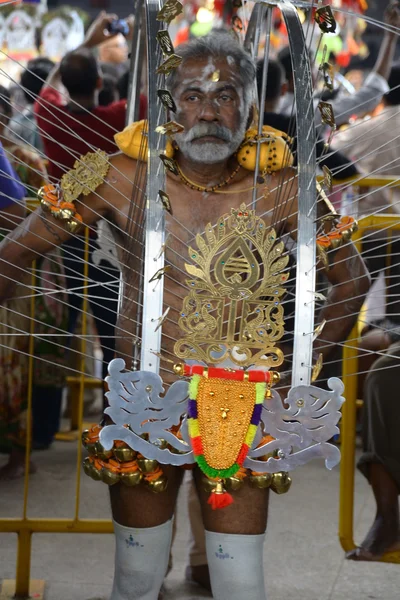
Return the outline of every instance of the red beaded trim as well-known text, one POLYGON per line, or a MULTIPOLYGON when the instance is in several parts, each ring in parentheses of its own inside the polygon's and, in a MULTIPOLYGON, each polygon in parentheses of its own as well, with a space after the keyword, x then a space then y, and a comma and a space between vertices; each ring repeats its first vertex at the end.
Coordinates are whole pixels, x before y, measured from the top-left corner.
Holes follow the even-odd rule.
POLYGON ((251 371, 235 370, 221 368, 205 367, 198 365, 191 366, 184 364, 184 375, 186 376, 199 375, 212 378, 219 378, 228 380, 271 383, 272 375, 271 371, 259 371, 253 370, 251 371))

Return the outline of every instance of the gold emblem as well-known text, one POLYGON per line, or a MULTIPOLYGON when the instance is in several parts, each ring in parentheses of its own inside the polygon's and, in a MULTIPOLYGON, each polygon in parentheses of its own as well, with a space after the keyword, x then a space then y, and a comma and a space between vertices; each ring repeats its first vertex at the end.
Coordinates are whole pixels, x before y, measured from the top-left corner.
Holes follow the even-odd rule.
POLYGON ((176 112, 177 108, 175 103, 171 94, 168 90, 162 89, 157 90, 157 94, 165 109, 173 111, 171 112, 176 112))
POLYGON ((189 255, 195 264, 185 264, 186 270, 193 278, 186 281, 190 291, 184 300, 178 323, 185 336, 174 344, 174 352, 178 358, 199 360, 211 364, 218 364, 229 358, 237 365, 244 367, 252 365, 279 366, 283 361, 283 353, 275 344, 284 335, 283 308, 280 300, 286 290, 283 286, 289 275, 285 270, 289 260, 289 256, 283 256, 284 242, 277 242, 275 230, 267 227, 262 219, 256 216, 254 210, 248 210, 243 203, 238 210, 232 209, 231 214, 222 215, 215 227, 208 223, 204 236, 196 235, 197 250, 189 247, 189 255))
POLYGON ((160 269, 150 278, 149 283, 160 280, 164 275, 167 271, 171 269, 171 266, 169 265, 166 266, 160 269))
POLYGON ((324 184, 326 189, 330 192, 332 191, 333 185, 333 176, 331 170, 325 165, 323 165, 322 170, 324 174, 324 184))
POLYGON ((221 71, 217 70, 213 72, 210 77, 211 81, 216 82, 218 82, 220 79, 220 72, 221 71))
POLYGON ((156 17, 157 21, 163 21, 169 24, 176 17, 183 12, 183 5, 177 0, 167 0, 161 9, 158 13, 156 17))
POLYGON ((319 337, 319 336, 322 332, 326 324, 326 319, 322 319, 324 320, 319 324, 316 327, 314 331, 313 337, 313 341, 319 337))
POLYGON ((164 55, 169 56, 173 54, 174 54, 174 47, 171 39, 169 34, 167 30, 160 30, 157 34, 157 40, 159 44, 164 55))
POLYGON ((87 195, 94 191, 103 183, 110 167, 108 156, 105 151, 89 152, 74 163, 74 168, 62 176, 61 181, 61 186, 65 202, 73 202, 78 199, 80 195, 87 195))
POLYGON ((336 128, 336 123, 333 108, 331 104, 323 101, 319 101, 318 108, 320 112, 323 123, 330 126, 332 128, 336 128))
POLYGON ((170 200, 170 199, 167 193, 161 190, 159 190, 159 197, 164 209, 170 214, 172 215, 172 206, 170 200))
POLYGON ((323 365, 323 356, 321 352, 318 357, 317 361, 313 367, 312 372, 311 382, 315 382, 318 378, 322 369, 323 365))
POLYGON ((331 91, 333 91, 334 87, 334 70, 332 65, 327 62, 325 62, 320 66, 320 70, 322 71, 325 84, 326 87, 331 91))
POLYGON ((166 168, 172 173, 177 176, 179 176, 179 171, 177 167, 176 161, 174 159, 170 158, 163 154, 159 155, 159 156, 163 163, 165 167, 166 168))
POLYGON ((162 125, 157 126, 155 130, 156 133, 169 135, 173 135, 178 133, 182 133, 185 129, 182 125, 174 121, 170 121, 162 125))
POLYGON ((318 25, 320 29, 324 33, 336 33, 336 21, 331 8, 328 4, 316 10, 315 16, 315 20, 318 25))
POLYGON ((172 54, 160 65, 156 71, 157 74, 163 74, 167 76, 171 73, 171 71, 175 69, 181 64, 183 59, 179 56, 175 54, 172 54))

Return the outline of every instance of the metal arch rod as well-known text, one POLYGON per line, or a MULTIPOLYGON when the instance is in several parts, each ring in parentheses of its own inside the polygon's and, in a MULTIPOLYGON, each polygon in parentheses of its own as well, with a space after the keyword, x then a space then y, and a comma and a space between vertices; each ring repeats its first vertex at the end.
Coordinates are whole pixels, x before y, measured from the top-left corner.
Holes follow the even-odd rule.
POLYGON ((256 4, 253 8, 248 26, 246 33, 244 44, 244 48, 249 52, 254 59, 256 59, 258 52, 259 43, 261 28, 262 23, 264 22, 265 16, 267 9, 267 5, 261 2, 256 4))
MULTIPOLYGON (((265 44, 262 71, 262 76, 261 93, 258 99, 259 103, 258 128, 258 137, 260 138, 262 134, 262 129, 264 122, 264 118, 266 94, 268 72, 268 68, 270 45, 270 41, 272 26, 273 6, 269 4, 266 8, 266 15, 264 12, 265 32, 265 44)), ((253 211, 256 207, 257 199, 257 179, 259 175, 259 170, 261 147, 260 141, 257 141, 256 156, 256 167, 254 173, 252 200, 252 205, 253 211)))
MULTIPOLYGON (((142 62, 141 58, 143 54, 143 35, 144 30, 143 25, 143 0, 139 0, 134 3, 132 14, 134 18, 134 24, 131 47, 128 90, 125 126, 138 120, 140 104, 139 100, 140 96, 141 68, 142 62)), ((118 297, 118 301, 117 314, 120 315, 122 308, 124 293, 124 284, 122 270, 120 274, 118 297)))
POLYGON ((155 331, 163 310, 163 278, 157 281, 149 282, 154 274, 164 267, 164 255, 160 250, 165 241, 165 218, 163 206, 158 197, 159 189, 163 190, 165 185, 165 173, 164 168, 159 158, 159 154, 163 151, 164 138, 154 131, 165 114, 157 97, 157 89, 165 86, 165 76, 156 75, 156 70, 162 61, 162 54, 156 40, 157 33, 163 28, 163 24, 155 19, 162 6, 162 2, 158 0, 145 0, 146 11, 147 40, 148 82, 148 162, 146 196, 145 259, 144 266, 143 289, 142 341, 141 350, 141 370, 158 373, 160 360, 153 352, 160 353, 161 343, 161 328, 155 331))
POLYGON ((288 33, 294 80, 297 128, 298 184, 298 220, 295 319, 292 381, 293 387, 303 384, 309 385, 311 377, 312 354, 314 323, 314 297, 315 285, 316 229, 315 140, 315 132, 314 111, 312 110, 313 96, 310 61, 300 20, 295 6, 287 0, 282 0, 278 5, 284 18, 288 33))
POLYGON ((143 46, 143 32, 145 34, 143 8, 143 0, 140 0, 134 4, 134 10, 133 14, 134 20, 134 25, 132 39, 130 62, 130 70, 128 90, 128 97, 126 117, 126 125, 135 122, 139 119, 141 76, 142 70, 144 49, 143 46))

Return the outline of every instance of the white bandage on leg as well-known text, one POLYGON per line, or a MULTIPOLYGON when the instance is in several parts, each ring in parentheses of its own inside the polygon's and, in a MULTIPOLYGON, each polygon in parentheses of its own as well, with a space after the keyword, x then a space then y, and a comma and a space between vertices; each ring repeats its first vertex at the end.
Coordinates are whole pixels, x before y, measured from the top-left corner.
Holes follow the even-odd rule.
POLYGON ((206 531, 206 548, 213 596, 214 600, 266 600, 263 566, 263 549, 265 534, 259 535, 241 535, 225 534, 206 531))
POLYGON ((114 583, 110 600, 157 600, 160 589, 167 571, 171 544, 173 519, 161 525, 150 528, 131 528, 120 525, 114 521, 114 528, 116 543, 114 583))

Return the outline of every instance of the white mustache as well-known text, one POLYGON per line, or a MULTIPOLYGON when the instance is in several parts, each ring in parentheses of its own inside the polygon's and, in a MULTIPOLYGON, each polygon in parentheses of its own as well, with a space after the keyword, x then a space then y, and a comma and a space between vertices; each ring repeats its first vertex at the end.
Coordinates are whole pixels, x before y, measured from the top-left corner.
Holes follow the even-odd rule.
POLYGON ((202 123, 197 125, 196 125, 191 129, 188 132, 180 134, 182 141, 188 142, 205 137, 210 136, 218 138, 226 142, 232 142, 232 134, 230 130, 226 127, 220 126, 214 123, 202 123))

